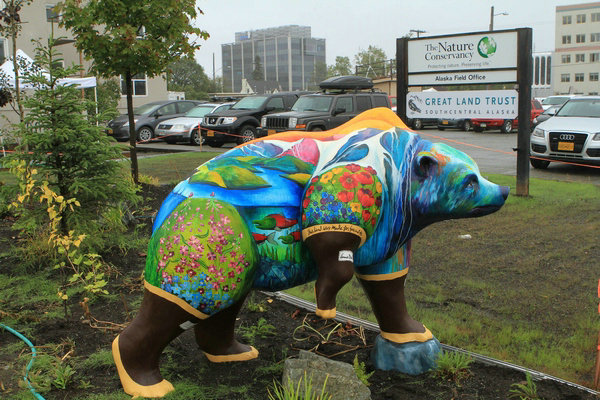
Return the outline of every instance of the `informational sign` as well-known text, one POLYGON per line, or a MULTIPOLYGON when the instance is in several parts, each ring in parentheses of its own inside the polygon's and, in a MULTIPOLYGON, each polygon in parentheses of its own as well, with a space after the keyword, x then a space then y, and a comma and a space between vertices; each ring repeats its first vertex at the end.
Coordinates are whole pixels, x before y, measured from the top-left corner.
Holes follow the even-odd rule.
POLYGON ((513 69, 517 68, 517 32, 512 30, 507 32, 487 32, 455 36, 443 36, 432 38, 409 40, 408 45, 409 61, 408 59, 408 74, 429 72, 460 71, 464 72, 476 70, 513 69))
POLYGON ((516 70, 502 70, 496 71, 459 72, 461 71, 453 72, 432 73, 422 74, 414 74, 408 76, 408 84, 412 86, 458 85, 469 84, 482 84, 495 83, 516 82, 517 78, 516 70))
POLYGON ((407 105, 406 112, 407 118, 433 118, 448 119, 481 118, 506 119, 515 119, 518 115, 518 94, 516 90, 486 90, 484 91, 438 91, 408 92, 406 99, 407 105))

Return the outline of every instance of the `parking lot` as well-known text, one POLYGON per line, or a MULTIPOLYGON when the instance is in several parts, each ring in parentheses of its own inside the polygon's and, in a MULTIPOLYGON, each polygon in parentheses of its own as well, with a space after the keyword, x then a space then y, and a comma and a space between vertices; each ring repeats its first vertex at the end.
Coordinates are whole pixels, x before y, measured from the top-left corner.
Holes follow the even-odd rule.
MULTIPOLYGON (((475 160, 483 173, 494 173, 510 175, 516 175, 516 153, 512 149, 517 147, 517 132, 506 134, 494 131, 486 131, 482 133, 477 133, 472 131, 466 132, 448 129, 443 131, 425 128, 420 132, 423 138, 435 142, 445 142, 449 145, 467 153, 475 160)), ((545 170, 530 168, 530 177, 553 180, 585 182, 600 185, 600 168, 578 166, 554 162, 545 170)), ((146 144, 138 144, 140 151, 151 150, 168 152, 173 151, 201 151, 200 147, 188 145, 173 145, 162 142, 155 142, 146 144)), ((220 148, 213 148, 209 146, 202 146, 202 150, 207 151, 223 152, 235 146, 231 144, 227 144, 220 148)))

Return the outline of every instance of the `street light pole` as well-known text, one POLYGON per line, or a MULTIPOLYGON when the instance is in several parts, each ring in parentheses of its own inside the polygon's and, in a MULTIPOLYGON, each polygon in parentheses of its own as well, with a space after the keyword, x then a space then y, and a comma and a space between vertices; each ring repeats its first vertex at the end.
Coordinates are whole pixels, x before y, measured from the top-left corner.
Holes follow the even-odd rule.
POLYGON ((494 16, 503 15, 510 15, 506 12, 502 12, 495 14, 494 11, 494 6, 491 6, 490 17, 489 31, 493 31, 494 27, 494 16))
POLYGON ((427 32, 423 30, 413 29, 412 29, 408 32, 412 33, 416 33, 417 34, 417 38, 419 38, 421 33, 425 33, 427 32))

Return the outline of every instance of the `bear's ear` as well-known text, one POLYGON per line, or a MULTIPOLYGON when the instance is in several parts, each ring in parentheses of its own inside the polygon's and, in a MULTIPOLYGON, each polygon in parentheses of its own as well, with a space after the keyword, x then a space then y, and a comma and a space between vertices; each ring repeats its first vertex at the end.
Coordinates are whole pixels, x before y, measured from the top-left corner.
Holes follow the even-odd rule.
POLYGON ((415 170, 418 176, 427 177, 433 174, 435 170, 438 166, 438 162, 436 158, 432 154, 428 152, 420 152, 415 159, 415 170))

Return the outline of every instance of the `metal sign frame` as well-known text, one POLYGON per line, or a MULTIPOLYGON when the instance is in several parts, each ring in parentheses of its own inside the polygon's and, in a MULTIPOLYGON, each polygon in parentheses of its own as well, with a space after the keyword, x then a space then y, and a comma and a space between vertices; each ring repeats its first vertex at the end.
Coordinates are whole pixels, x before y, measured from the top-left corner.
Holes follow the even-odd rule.
MULTIPOLYGON (((532 28, 519 28, 510 30, 471 32, 459 34, 444 35, 420 38, 398 38, 396 42, 397 86, 397 115, 406 122, 406 100, 409 86, 423 86, 421 85, 409 85, 409 69, 408 65, 409 57, 408 41, 439 39, 475 35, 490 35, 511 32, 517 32, 517 63, 516 68, 469 69, 464 72, 495 71, 516 70, 516 82, 512 80, 502 83, 516 83, 516 88, 518 92, 518 127, 517 150, 517 196, 529 196, 529 155, 531 120, 531 89, 533 73, 532 64, 532 28)), ((462 70, 443 71, 446 72, 462 72, 462 70)), ((431 74, 441 73, 439 71, 432 71, 431 74)), ((426 85, 429 86, 445 86, 441 85, 426 85)), ((422 76, 425 72, 418 72, 422 76)))

